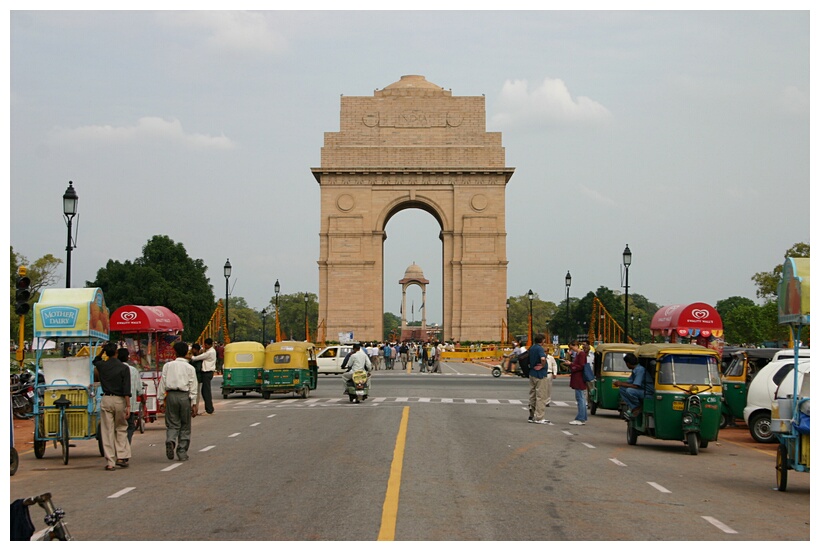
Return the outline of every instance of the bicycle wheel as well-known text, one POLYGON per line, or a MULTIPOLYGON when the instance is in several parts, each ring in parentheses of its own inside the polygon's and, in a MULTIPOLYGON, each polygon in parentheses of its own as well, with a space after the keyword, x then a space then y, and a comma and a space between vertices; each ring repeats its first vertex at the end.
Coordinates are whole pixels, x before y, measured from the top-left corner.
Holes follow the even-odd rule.
POLYGON ((69 461, 69 427, 67 415, 66 416, 64 412, 61 421, 61 434, 62 456, 63 461, 64 465, 67 465, 69 461))

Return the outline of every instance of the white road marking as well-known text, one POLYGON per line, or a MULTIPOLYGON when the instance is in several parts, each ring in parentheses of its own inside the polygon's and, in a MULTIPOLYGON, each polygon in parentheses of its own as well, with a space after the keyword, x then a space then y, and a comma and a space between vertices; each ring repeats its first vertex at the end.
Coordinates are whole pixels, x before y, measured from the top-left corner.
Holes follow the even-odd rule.
POLYGON ((429 403, 430 402, 430 398, 419 398, 418 401, 421 402, 429 403))
POLYGON ((228 436, 230 438, 232 438, 240 435, 242 433, 238 432, 236 433, 234 433, 228 436))
POLYGON ((660 485, 654 482, 647 482, 649 485, 653 487, 659 491, 663 493, 671 493, 671 491, 660 485))
POLYGON ((713 517, 707 516, 702 516, 702 518, 724 532, 730 534, 737 534, 738 532, 732 529, 726 525, 719 521, 713 517))
POLYGON ((258 400, 246 399, 248 400, 243 400, 235 402, 231 402, 231 406, 239 406, 246 405, 252 403, 258 402, 258 400))
POLYGON ((621 462, 615 458, 610 458, 609 460, 615 464, 622 467, 626 467, 627 465, 621 462))
POLYGON ((522 401, 515 399, 513 400, 509 400, 510 405, 511 404, 515 404, 518 405, 523 403, 522 401))
POLYGON ((581 443, 585 446, 591 449, 595 449, 595 446, 592 445, 588 443, 581 443))
POLYGON ((568 436, 572 436, 574 435, 571 431, 567 430, 562 430, 561 432, 568 436))
POLYGON ((451 398, 444 398, 440 401, 442 401, 442 403, 453 403, 454 400, 451 398))
POLYGON ((121 496, 126 494, 135 489, 135 487, 127 487, 107 497, 109 498, 109 499, 121 497, 121 496))
POLYGON ((465 403, 476 404, 477 402, 477 400, 475 399, 465 399, 464 401, 465 403))
POLYGON ((489 404, 500 404, 500 401, 496 399, 488 399, 487 402, 489 404))
POLYGON ((261 423, 257 422, 250 425, 252 427, 258 426, 261 423))
POLYGON ((381 402, 385 400, 385 397, 376 397, 378 398, 373 398, 373 402, 381 402))
POLYGON ((274 414, 268 415, 267 418, 271 418, 276 416, 275 412, 274 414))
POLYGON ((172 470, 182 465, 182 463, 175 463, 163 469, 162 468, 162 472, 167 472, 172 470))
POLYGON ((210 450, 216 447, 213 445, 209 446, 208 446, 198 451, 202 452, 205 452, 210 450))

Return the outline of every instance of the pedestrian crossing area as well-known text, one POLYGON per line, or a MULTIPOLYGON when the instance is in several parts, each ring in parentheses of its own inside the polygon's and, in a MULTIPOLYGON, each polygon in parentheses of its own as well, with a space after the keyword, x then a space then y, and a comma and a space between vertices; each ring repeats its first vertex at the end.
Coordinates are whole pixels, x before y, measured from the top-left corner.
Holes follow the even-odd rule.
MULTIPOLYGON (((520 399, 468 398, 401 397, 373 397, 366 400, 363 405, 420 404, 458 404, 481 405, 510 405, 527 406, 529 401, 520 399)), ((361 406, 361 404, 351 404, 346 396, 336 398, 313 398, 303 399, 293 398, 262 400, 261 398, 236 400, 230 399, 222 401, 228 408, 246 408, 263 407, 267 408, 292 407, 303 408, 342 405, 361 406)), ((571 403, 559 401, 551 401, 550 407, 575 407, 575 402, 571 403)))

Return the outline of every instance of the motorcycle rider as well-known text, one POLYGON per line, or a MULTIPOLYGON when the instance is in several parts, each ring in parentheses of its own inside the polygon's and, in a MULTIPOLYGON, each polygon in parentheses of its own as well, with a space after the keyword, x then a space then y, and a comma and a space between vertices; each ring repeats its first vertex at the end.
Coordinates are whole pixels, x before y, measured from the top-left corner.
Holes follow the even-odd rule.
POLYGON ((353 375, 353 372, 363 370, 367 372, 369 378, 369 373, 372 368, 372 364, 368 356, 361 348, 361 343, 353 343, 350 355, 344 360, 343 365, 347 365, 347 370, 342 374, 343 384, 345 391, 345 395, 347 392, 347 386, 352 379, 353 375))

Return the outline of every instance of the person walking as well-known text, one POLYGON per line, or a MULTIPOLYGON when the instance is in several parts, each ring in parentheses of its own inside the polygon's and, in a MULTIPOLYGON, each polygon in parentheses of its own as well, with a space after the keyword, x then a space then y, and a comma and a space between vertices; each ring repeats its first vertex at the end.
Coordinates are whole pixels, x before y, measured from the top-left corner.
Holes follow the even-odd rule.
POLYGON ((569 345, 570 350, 574 353, 573 359, 571 363, 565 360, 564 363, 570 365, 570 387, 575 390, 575 395, 578 411, 574 420, 569 422, 569 424, 576 425, 584 425, 587 420, 586 393, 587 389, 587 385, 583 378, 584 365, 586 364, 586 356, 583 350, 580 350, 577 341, 572 341, 569 345))
MULTIPOLYGON (((197 407, 199 408, 201 402, 202 388, 202 365, 204 360, 193 360, 193 356, 200 355, 202 348, 200 344, 195 342, 191 344, 188 356, 189 361, 194 368, 196 374, 197 384, 197 407)), ((217 350, 217 366, 219 365, 218 352, 217 350)))
POLYGON ((550 424, 549 420, 545 419, 547 373, 548 373, 546 353, 542 345, 544 339, 543 335, 539 334, 534 336, 534 343, 529 350, 529 361, 530 365, 529 378, 530 385, 529 394, 529 415, 528 422, 538 424, 550 424))
POLYGON ((552 347, 550 347, 546 354, 547 365, 546 388, 546 395, 545 406, 550 408, 551 400, 551 396, 553 381, 558 376, 558 370, 557 363, 552 353, 553 351, 552 347))
POLYGON ((166 457, 173 461, 175 452, 179 461, 187 461, 191 435, 191 418, 197 414, 197 407, 196 403, 197 389, 196 376, 194 368, 186 358, 188 351, 188 346, 185 342, 179 341, 174 343, 173 348, 177 358, 163 365, 161 378, 157 390, 157 399, 161 409, 164 405, 166 432, 166 457))
POLYGON ((132 440, 132 435, 136 430, 139 420, 139 396, 144 396, 144 391, 138 369, 129 363, 130 354, 128 348, 119 348, 117 352, 117 358, 129 367, 131 387, 130 404, 130 413, 127 419, 127 438, 130 446, 132 440))
POLYGON ((105 344, 100 352, 93 360, 96 378, 100 383, 103 395, 101 402, 101 438, 106 465, 104 470, 111 471, 116 470, 115 466, 126 467, 131 456, 131 450, 127 435, 128 424, 127 419, 130 413, 131 379, 129 367, 117 358, 117 343, 111 342, 105 344), (107 359, 103 360, 103 353, 107 359))
POLYGON ((217 355, 211 338, 204 339, 204 352, 191 357, 191 361, 195 361, 202 360, 201 372, 202 374, 201 381, 202 385, 201 390, 202 400, 204 403, 206 414, 214 414, 214 409, 212 397, 211 384, 216 367, 217 355))

